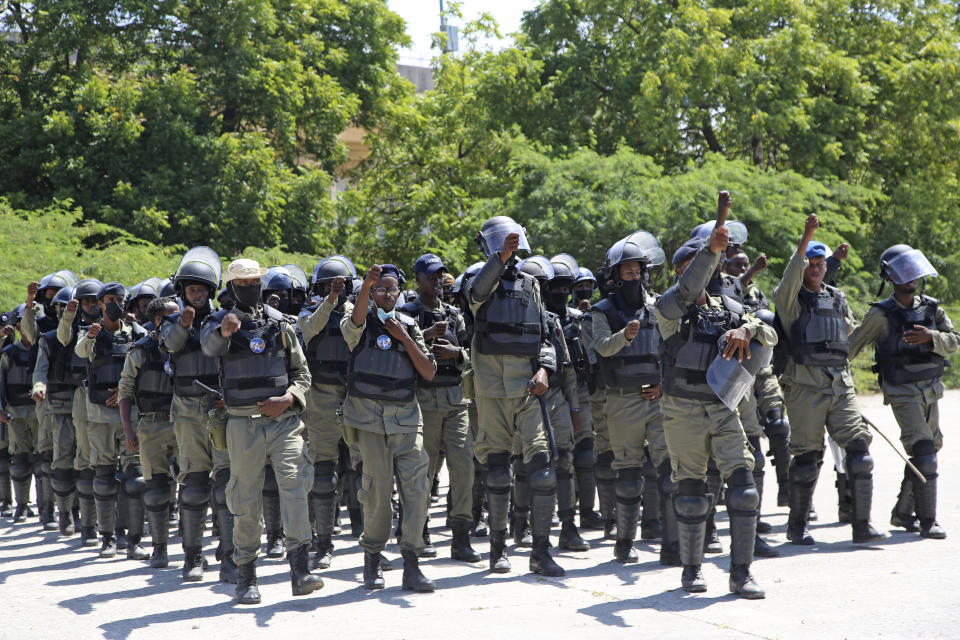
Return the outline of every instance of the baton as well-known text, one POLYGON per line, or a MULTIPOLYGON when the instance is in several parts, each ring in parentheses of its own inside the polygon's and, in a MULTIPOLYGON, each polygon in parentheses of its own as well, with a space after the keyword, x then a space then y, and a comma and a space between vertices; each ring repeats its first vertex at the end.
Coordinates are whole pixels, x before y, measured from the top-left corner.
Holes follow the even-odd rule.
MULTIPOLYGON (((552 459, 556 460, 558 457, 558 452, 553 429, 545 399, 541 396, 536 396, 539 402, 543 422, 552 459)), ((528 389, 531 393, 534 386, 533 380, 528 386, 528 389)))
POLYGON ((926 483, 928 481, 925 477, 914 465, 908 458, 904 456, 896 446, 886 435, 881 432, 877 426, 868 419, 865 415, 861 414, 862 420, 886 441, 897 454, 906 464, 909 469, 920 479, 922 483, 926 483))
POLYGON ((217 398, 222 399, 222 394, 221 392, 210 387, 196 379, 195 378, 192 382, 193 385, 214 396, 217 398))

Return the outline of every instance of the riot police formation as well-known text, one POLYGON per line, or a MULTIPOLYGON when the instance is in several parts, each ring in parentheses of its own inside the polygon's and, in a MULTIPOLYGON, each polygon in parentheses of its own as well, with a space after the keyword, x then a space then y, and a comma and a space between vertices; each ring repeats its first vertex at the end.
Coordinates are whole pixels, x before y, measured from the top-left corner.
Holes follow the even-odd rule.
POLYGON ((849 249, 845 243, 832 252, 813 238, 820 222, 811 214, 778 286, 768 298, 755 281, 768 264, 763 253, 750 262, 746 224, 727 220, 730 196, 722 191, 717 219, 697 226, 672 256, 674 283, 658 296, 650 282, 666 283, 665 253, 652 231, 636 230, 613 244, 594 273, 570 254, 532 255, 524 227, 505 215, 489 219, 476 237, 484 258, 454 278, 440 254, 425 253, 412 265, 416 289, 405 294, 402 268, 375 264, 362 278, 349 258, 334 254, 318 261, 309 276, 295 263, 265 267, 242 257, 223 270, 220 255, 206 246, 187 250, 171 278, 153 277, 128 287, 57 270, 28 285, 24 304, 0 317, 0 514, 19 526, 35 516, 40 527, 111 557, 123 549, 130 560, 166 568, 170 538, 181 537, 184 581, 204 579, 204 526, 212 515, 220 580, 234 584, 239 604, 262 601, 255 570, 264 532, 268 557, 288 556, 292 595, 305 596, 324 586, 316 571, 332 567, 335 546, 359 539, 365 588, 382 589, 391 563, 383 553, 396 518, 404 589, 429 593, 437 586, 421 572, 420 560, 436 556, 429 524, 430 486, 443 464, 450 470, 446 517, 452 559, 469 564, 482 559, 470 540, 489 536, 488 571, 511 572, 508 542, 531 547, 529 571, 554 578, 566 575, 551 555, 550 535, 559 520, 558 549, 580 553, 591 548, 582 531, 603 530, 600 540, 620 564, 642 560, 636 539, 659 540, 659 564, 680 567, 682 589, 704 592, 703 557, 723 550, 713 519, 722 503, 730 525, 730 591, 752 600, 766 595, 751 571, 753 558, 778 556, 759 517, 767 455, 775 472, 777 506, 789 507, 787 543, 811 546, 812 498, 824 457, 824 430, 835 450, 841 521, 850 522, 856 545, 884 539, 869 522, 873 496, 871 433, 855 397, 849 360, 872 344, 881 392, 896 418, 908 459, 890 523, 931 540, 947 537, 937 518, 938 453, 943 444, 938 410, 947 358, 960 347, 960 338, 939 302, 923 293, 923 282, 938 273, 921 251, 900 243, 881 256, 879 288, 893 287, 858 323, 834 277, 849 249), (350 528, 339 537, 341 505, 347 508, 350 528))

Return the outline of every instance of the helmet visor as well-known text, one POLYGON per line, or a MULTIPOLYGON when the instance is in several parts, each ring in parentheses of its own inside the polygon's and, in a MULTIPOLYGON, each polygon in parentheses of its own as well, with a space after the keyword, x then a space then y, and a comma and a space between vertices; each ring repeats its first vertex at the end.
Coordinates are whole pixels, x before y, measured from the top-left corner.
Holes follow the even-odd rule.
POLYGON ((936 270, 926 258, 921 251, 914 249, 897 255, 887 262, 886 271, 892 281, 896 284, 906 284, 924 277, 936 277, 938 274, 936 270))
POLYGON ((527 240, 524 228, 520 225, 514 222, 493 225, 486 229, 481 231, 481 236, 486 246, 487 252, 491 255, 501 249, 504 241, 508 235, 515 233, 519 234, 520 240, 518 249, 530 252, 530 247, 527 240))

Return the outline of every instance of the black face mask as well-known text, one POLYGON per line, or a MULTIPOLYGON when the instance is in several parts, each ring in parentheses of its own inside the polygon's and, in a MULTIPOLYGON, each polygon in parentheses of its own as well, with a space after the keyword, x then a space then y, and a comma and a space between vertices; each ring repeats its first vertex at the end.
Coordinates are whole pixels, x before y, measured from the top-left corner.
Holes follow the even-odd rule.
POLYGON ((105 314, 111 321, 116 322, 122 318, 124 311, 123 306, 117 302, 112 302, 107 304, 106 305, 105 314))
POLYGON ((565 308, 569 296, 566 292, 558 291, 548 291, 546 295, 546 300, 548 309, 555 313, 556 313, 565 308))
POLYGON ((260 300, 262 291, 262 284, 247 286, 238 286, 231 282, 231 289, 236 302, 236 306, 245 310, 250 310, 254 309, 260 300))
POLYGON ((573 293, 577 301, 588 300, 593 296, 593 289, 575 289, 573 293))
POLYGON ((619 285, 618 290, 625 302, 634 307, 639 307, 643 302, 643 292, 641 280, 634 280, 630 281, 621 281, 619 285))

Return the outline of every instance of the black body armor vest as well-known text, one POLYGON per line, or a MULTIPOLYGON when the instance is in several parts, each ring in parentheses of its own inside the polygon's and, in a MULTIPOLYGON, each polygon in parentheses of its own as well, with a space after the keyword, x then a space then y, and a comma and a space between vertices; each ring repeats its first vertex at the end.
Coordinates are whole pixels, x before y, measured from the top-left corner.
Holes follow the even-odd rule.
MULTIPOLYGON (((195 314, 190 337, 184 347, 175 353, 171 353, 169 359, 173 375, 174 394, 183 398, 194 398, 203 396, 206 392, 192 383, 195 379, 212 388, 218 388, 220 383, 218 363, 216 358, 210 357, 202 353, 200 339, 200 329, 207 316, 201 317, 195 314)), ((168 317, 171 322, 179 322, 180 314, 174 314, 168 317)))
MULTIPOLYGON (((313 383, 345 385, 347 368, 350 356, 350 352, 343 337, 340 324, 344 316, 343 312, 335 310, 331 312, 326 326, 311 339, 306 347, 305 352, 313 383)), ((312 314, 316 308, 306 310, 312 314)))
POLYGON ((118 387, 118 385, 126 356, 136 341, 145 336, 145 331, 138 325, 134 324, 130 333, 114 333, 104 328, 96 337, 93 349, 93 359, 89 364, 87 369, 88 391, 88 398, 91 403, 106 406, 107 401, 114 392, 109 390, 118 387))
POLYGON ((150 335, 138 341, 135 346, 142 349, 145 359, 139 370, 136 381, 135 399, 140 413, 169 413, 173 395, 174 387, 172 379, 166 370, 167 359, 164 354, 160 351, 158 342, 150 335))
MULTIPOLYGON (((401 309, 403 313, 415 319, 422 332, 437 322, 446 321, 446 330, 443 338, 455 347, 461 347, 456 331, 459 312, 452 306, 441 302, 441 311, 431 311, 418 306, 414 301, 404 305, 401 309)), ((455 386, 461 384, 462 378, 461 372, 457 367, 454 360, 437 360, 437 373, 432 381, 427 381, 418 375, 418 384, 427 387, 455 386)))
POLYGON ((723 306, 719 309, 704 309, 697 305, 691 305, 681 323, 680 330, 664 342, 664 364, 663 383, 664 393, 683 398, 711 401, 718 401, 717 397, 706 381, 706 371, 719 352, 718 339, 729 330, 740 326, 744 309, 742 305, 728 297, 721 296, 723 306))
POLYGON ((86 379, 87 361, 77 356, 74 350, 76 342, 76 333, 68 346, 64 346, 60 343, 55 329, 42 334, 47 348, 48 357, 47 392, 48 398, 63 402, 72 401, 76 387, 83 385, 86 379))
MULTIPOLYGON (((356 347, 351 353, 347 377, 349 394, 359 397, 397 403, 407 403, 415 400, 416 394, 417 374, 406 348, 389 334, 375 313, 369 312, 366 321, 366 327, 356 347)), ((395 316, 408 332, 415 323, 414 319, 398 311, 395 316)))
POLYGON ((523 357, 537 357, 540 352, 540 344, 545 331, 540 306, 536 304, 534 296, 535 278, 525 273, 513 270, 515 277, 501 277, 497 288, 478 310, 474 329, 477 349, 479 353, 493 355, 511 355, 523 357))
POLYGON ((610 357, 598 357, 598 368, 601 384, 607 388, 636 388, 661 382, 661 361, 662 341, 653 309, 654 300, 647 296, 643 307, 635 310, 628 309, 624 303, 614 295, 599 302, 593 309, 593 313, 603 313, 613 334, 620 331, 632 320, 639 320, 640 330, 629 345, 610 357))
POLYGON ((798 300, 800 304, 800 314, 789 330, 789 340, 790 354, 798 364, 825 367, 844 367, 848 365, 849 347, 846 320, 847 306, 844 295, 840 290, 824 284, 824 290, 817 293, 811 292, 803 288, 798 292, 798 300))
MULTIPOLYGON (((229 407, 251 406, 272 397, 285 395, 289 386, 289 359, 284 328, 289 322, 285 315, 265 304, 262 308, 263 313, 258 319, 246 314, 242 319, 240 329, 232 335, 228 352, 220 358, 220 380, 225 404, 229 407)), ((219 321, 230 312, 223 310, 213 315, 214 319, 219 321)))
POLYGON ((6 354, 9 360, 9 368, 5 371, 4 386, 4 396, 6 404, 12 406, 30 406, 35 404, 32 398, 32 378, 39 346, 35 345, 26 350, 14 343, 3 348, 2 352, 6 354))
POLYGON ((875 345, 876 365, 873 370, 878 373, 881 383, 885 382, 896 385, 939 377, 943 375, 947 363, 944 358, 933 352, 932 342, 911 345, 903 340, 903 332, 918 325, 937 331, 936 316, 939 304, 937 300, 921 295, 919 305, 909 309, 903 308, 892 298, 873 304, 883 310, 888 320, 889 331, 886 337, 875 345))

